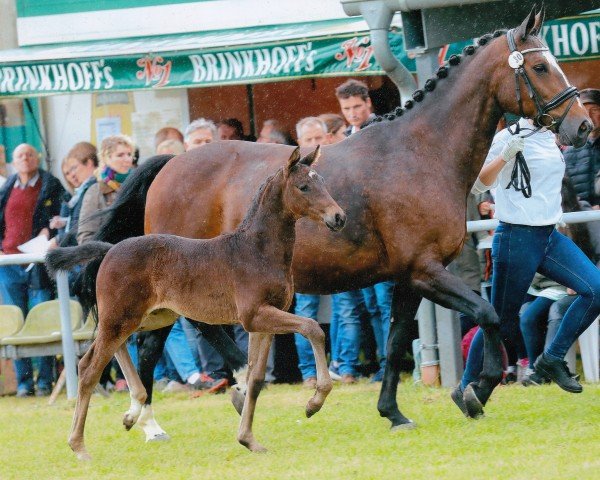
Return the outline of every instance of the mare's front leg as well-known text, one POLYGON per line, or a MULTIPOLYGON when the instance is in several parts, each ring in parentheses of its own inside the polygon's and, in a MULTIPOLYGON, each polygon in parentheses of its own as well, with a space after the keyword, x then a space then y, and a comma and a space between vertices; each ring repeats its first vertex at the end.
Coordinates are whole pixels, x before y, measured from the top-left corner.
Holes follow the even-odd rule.
POLYGON ((414 270, 412 277, 413 288, 426 298, 444 307, 461 312, 474 318, 483 331, 484 335, 484 361, 479 383, 476 387, 476 394, 469 397, 465 396, 466 407, 470 417, 477 418, 483 414, 483 407, 489 398, 493 390, 499 383, 502 377, 502 366, 501 339, 499 331, 500 320, 493 307, 470 289, 463 281, 446 270, 441 263, 429 261, 414 270))
POLYGON ((241 322, 248 332, 259 332, 276 334, 291 333, 299 333, 310 341, 315 358, 317 373, 316 392, 306 405, 306 416, 310 417, 319 411, 332 388, 332 383, 327 364, 325 345, 325 334, 317 322, 313 319, 297 316, 268 305, 261 306, 254 316, 241 322))
MULTIPOLYGON (((143 386, 147 393, 147 398, 141 409, 141 413, 137 419, 138 425, 144 431, 146 442, 155 441, 165 441, 170 439, 169 435, 162 429, 155 419, 152 406, 154 373, 155 367, 163 352, 166 340, 172 328, 172 325, 160 329, 144 332, 138 332, 138 337, 137 341, 138 349, 138 369, 139 377, 143 386)), ((135 409, 133 397, 130 410, 135 409)), ((124 419, 124 423, 127 429, 127 426, 124 419)), ((128 428, 129 430, 135 421, 128 428)))
POLYGON ((378 403, 378 410, 381 416, 389 419, 392 423, 391 430, 414 428, 415 424, 400 412, 396 400, 400 371, 401 361, 411 342, 411 332, 415 329, 409 324, 415 321, 416 312, 423 297, 407 285, 395 284, 392 305, 392 318, 387 345, 387 360, 378 403))
POLYGON ((248 373, 247 378, 248 382, 247 391, 241 415, 241 419, 238 434, 238 441, 252 451, 257 452, 266 452, 265 448, 257 442, 253 435, 252 428, 253 421, 257 398, 264 385, 264 380, 269 352, 272 342, 273 335, 256 333, 249 333, 248 373))

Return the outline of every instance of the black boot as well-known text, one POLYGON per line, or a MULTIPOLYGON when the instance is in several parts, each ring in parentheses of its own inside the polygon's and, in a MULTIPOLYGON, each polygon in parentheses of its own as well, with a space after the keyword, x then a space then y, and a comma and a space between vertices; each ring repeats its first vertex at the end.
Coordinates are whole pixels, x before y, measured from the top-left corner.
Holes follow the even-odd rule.
POLYGON ((567 366, 566 361, 550 357, 544 353, 539 356, 534 365, 536 371, 554 381, 560 387, 564 390, 573 393, 581 393, 583 389, 576 379, 572 375, 567 366))

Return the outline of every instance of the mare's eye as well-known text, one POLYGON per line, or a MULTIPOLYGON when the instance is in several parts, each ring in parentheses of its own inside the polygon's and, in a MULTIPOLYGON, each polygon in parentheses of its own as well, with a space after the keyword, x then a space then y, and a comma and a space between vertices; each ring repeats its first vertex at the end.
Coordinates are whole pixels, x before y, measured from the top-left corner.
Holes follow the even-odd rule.
POLYGON ((298 189, 302 192, 307 192, 309 189, 308 185, 305 184, 298 187, 298 189))
POLYGON ((539 74, 548 72, 547 71, 547 69, 546 65, 542 64, 537 64, 539 65, 535 65, 533 68, 534 71, 539 74))

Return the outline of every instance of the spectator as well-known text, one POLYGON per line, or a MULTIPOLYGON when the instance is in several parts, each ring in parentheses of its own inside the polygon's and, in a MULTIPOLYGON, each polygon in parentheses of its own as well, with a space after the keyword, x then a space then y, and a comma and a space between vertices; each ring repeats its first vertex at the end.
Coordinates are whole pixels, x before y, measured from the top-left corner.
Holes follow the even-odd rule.
MULTIPOLYGON (((0 193, 0 239, 2 247, 0 254, 19 254, 18 246, 35 237, 40 236, 50 238, 54 233, 49 224, 52 217, 59 214, 62 198, 65 191, 58 179, 39 168, 39 154, 33 146, 21 143, 13 152, 13 166, 16 172, 8 178, 0 193)), ((13 265, 0 267, 0 295, 3 303, 19 306, 25 316, 29 309, 37 304, 51 299, 51 284, 43 265, 37 265, 30 269, 25 266, 13 265)), ((14 363, 18 386, 17 397, 24 397, 34 394, 34 385, 32 359, 16 359, 14 363)), ((52 387, 54 357, 41 357, 39 361, 39 369, 35 394, 39 396, 49 395, 52 387)))
POLYGON ((589 202, 595 210, 599 208, 600 198, 600 193, 595 190, 594 180, 598 175, 600 171, 600 89, 585 89, 580 92, 580 99, 584 106, 586 108, 594 126, 593 132, 591 132, 585 145, 579 148, 569 147, 565 149, 564 154, 567 174, 573 183, 575 187, 579 199, 589 202))
POLYGON ((198 118, 189 124, 185 131, 184 138, 184 144, 186 151, 196 147, 204 145, 217 139, 217 127, 212 121, 202 118, 198 118))
POLYGON ((167 154, 178 155, 185 152, 185 148, 183 143, 178 140, 172 139, 167 139, 159 144, 156 149, 156 154, 159 155, 167 154))
POLYGON ((257 143, 266 143, 289 144, 293 144, 290 142, 289 135, 279 121, 273 119, 269 119, 264 122, 258 140, 257 138, 257 143))
POLYGON ((333 144, 338 142, 346 138, 345 131, 347 127, 343 117, 337 114, 330 113, 320 115, 319 118, 324 121, 327 127, 327 144, 333 144))
POLYGON ((335 92, 340 105, 340 108, 344 117, 350 126, 345 131, 346 137, 358 131, 369 123, 375 116, 372 112, 372 104, 370 99, 367 85, 363 82, 352 79, 339 86, 335 92))
POLYGON ((297 137, 299 146, 304 147, 315 147, 318 145, 323 145, 327 144, 327 127, 324 121, 317 117, 307 117, 302 119, 297 123, 296 128, 297 137))
MULTIPOLYGON (((478 192, 486 191, 494 184, 507 185, 511 188, 498 188, 496 192, 496 216, 501 222, 494 235, 493 248, 494 270, 492 284, 492 303, 500 319, 500 332, 505 345, 517 336, 519 310, 536 271, 580 293, 577 299, 569 310, 552 342, 534 363, 536 371, 549 377, 562 388, 573 393, 582 392, 582 387, 568 370, 564 357, 572 343, 594 320, 600 311, 600 272, 575 243, 554 229, 562 214, 560 193, 565 164, 552 132, 542 129, 524 138, 505 129, 495 136, 484 166, 473 188, 478 192), (512 165, 521 150, 531 173, 531 195, 526 197, 513 177, 512 165)), ((473 409, 482 407, 478 397, 478 384, 474 383, 483 367, 483 335, 481 329, 474 337, 461 383, 452 393, 452 399, 464 414, 467 410, 467 402, 473 409)), ((531 120, 520 119, 519 128, 524 132, 533 130, 531 120)))
POLYGON ((184 137, 180 130, 174 127, 164 127, 157 131, 154 137, 154 146, 155 150, 158 150, 158 146, 163 142, 167 140, 175 140, 183 144, 184 142, 184 137))
POLYGON ((243 132, 243 125, 241 121, 235 118, 229 118, 221 121, 218 125, 218 138, 221 140, 245 140, 246 138, 243 132))

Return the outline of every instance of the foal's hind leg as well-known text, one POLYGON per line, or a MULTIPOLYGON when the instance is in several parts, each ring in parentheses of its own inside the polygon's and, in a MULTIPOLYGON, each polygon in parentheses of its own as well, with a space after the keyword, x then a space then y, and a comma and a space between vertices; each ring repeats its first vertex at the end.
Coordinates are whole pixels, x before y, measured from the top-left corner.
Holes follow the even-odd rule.
POLYGON ((409 287, 397 285, 394 289, 392 309, 392 321, 390 328, 387 346, 387 360, 378 403, 378 410, 381 416, 389 419, 392 423, 391 430, 414 428, 415 424, 399 411, 396 398, 400 372, 400 363, 410 341, 410 333, 411 329, 409 323, 415 321, 415 316, 422 297, 409 287))
POLYGON ((465 396, 465 402, 470 417, 477 418, 483 414, 483 407, 489 398, 493 390, 501 380, 502 372, 501 341, 499 331, 499 318, 491 305, 476 294, 461 280, 450 273, 441 264, 432 262, 413 274, 413 287, 427 298, 443 306, 466 314, 475 319, 484 332, 484 361, 479 384, 472 386, 473 395, 469 397, 465 396))
POLYGON ((123 419, 123 423, 126 429, 129 431, 139 418, 142 410, 142 406, 146 400, 147 396, 146 392, 129 354, 126 344, 122 344, 117 351, 115 355, 124 375, 130 390, 131 405, 129 409, 125 414, 123 419))
POLYGON ((126 338, 115 338, 105 339, 100 330, 97 340, 93 342, 91 346, 79 363, 79 378, 78 395, 71 430, 68 441, 71 448, 80 460, 87 460, 92 459, 85 448, 84 439, 84 429, 91 396, 95 387, 98 383, 103 370, 113 356, 118 346, 124 342, 126 338))
POLYGON ((257 452, 264 452, 267 450, 255 440, 252 430, 253 421, 257 398, 264 385, 264 381, 269 351, 272 343, 273 335, 256 333, 249 333, 249 344, 248 348, 249 352, 247 393, 245 399, 238 434, 238 441, 252 451, 257 452))

